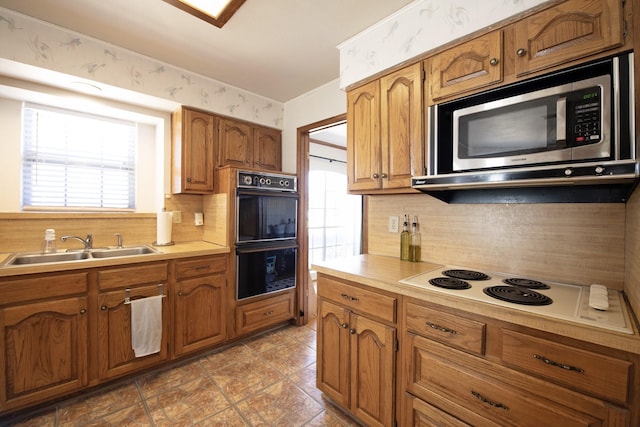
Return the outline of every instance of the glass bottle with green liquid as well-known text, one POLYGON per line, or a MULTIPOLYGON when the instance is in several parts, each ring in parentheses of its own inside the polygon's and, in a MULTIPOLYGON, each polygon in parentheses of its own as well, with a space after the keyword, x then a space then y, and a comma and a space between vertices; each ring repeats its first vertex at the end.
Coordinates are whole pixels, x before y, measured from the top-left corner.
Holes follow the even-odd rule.
POLYGON ((408 229, 408 217, 406 214, 404 215, 403 230, 400 236, 401 247, 400 254, 400 259, 404 261, 408 261, 410 259, 409 255, 410 239, 410 233, 408 229))
POLYGON ((411 233, 410 235, 409 256, 409 260, 415 262, 421 262, 421 237, 420 233, 418 229, 418 224, 417 215, 415 215, 413 220, 411 233))

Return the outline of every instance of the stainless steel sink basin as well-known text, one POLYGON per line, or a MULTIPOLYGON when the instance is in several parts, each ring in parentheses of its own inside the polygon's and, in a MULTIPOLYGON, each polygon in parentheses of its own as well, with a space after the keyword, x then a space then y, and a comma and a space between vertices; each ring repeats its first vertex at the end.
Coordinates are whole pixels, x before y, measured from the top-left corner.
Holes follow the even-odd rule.
POLYGON ((16 254, 6 261, 6 265, 24 265, 61 262, 81 260, 90 258, 90 254, 86 252, 75 252, 71 253, 63 253, 41 254, 40 253, 34 254, 16 254))
POLYGON ((74 261, 120 257, 124 257, 156 253, 158 252, 154 249, 144 245, 135 246, 120 248, 103 248, 86 251, 72 251, 47 254, 37 253, 17 253, 12 255, 3 262, 0 266, 11 266, 28 265, 50 263, 60 263, 74 261))
POLYGON ((128 256, 141 255, 145 254, 156 253, 155 249, 145 246, 138 246, 134 247, 110 249, 93 250, 90 255, 94 258, 106 258, 128 256))

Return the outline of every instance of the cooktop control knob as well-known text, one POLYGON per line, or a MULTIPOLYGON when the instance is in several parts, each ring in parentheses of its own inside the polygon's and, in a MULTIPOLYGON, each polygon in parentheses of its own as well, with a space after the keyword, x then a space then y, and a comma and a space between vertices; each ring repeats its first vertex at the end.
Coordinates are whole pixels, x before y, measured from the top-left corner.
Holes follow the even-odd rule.
POLYGON ((564 174, 567 176, 571 176, 573 172, 574 171, 570 168, 566 168, 568 169, 565 169, 564 174))
POLYGON ((597 166, 595 169, 595 173, 599 175, 603 174, 604 170, 604 167, 600 166, 597 166))
POLYGON ((243 181, 245 185, 251 185, 252 183, 252 177, 248 175, 244 175, 246 176, 243 176, 243 181))

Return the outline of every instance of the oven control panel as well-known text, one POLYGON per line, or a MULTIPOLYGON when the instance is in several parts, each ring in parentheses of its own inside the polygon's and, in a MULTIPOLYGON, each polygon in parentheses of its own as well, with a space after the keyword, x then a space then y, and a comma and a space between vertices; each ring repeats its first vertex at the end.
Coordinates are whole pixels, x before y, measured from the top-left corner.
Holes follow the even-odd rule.
POLYGON ((238 171, 237 188, 251 188, 268 190, 279 191, 297 192, 297 178, 291 175, 275 174, 251 171, 238 171))

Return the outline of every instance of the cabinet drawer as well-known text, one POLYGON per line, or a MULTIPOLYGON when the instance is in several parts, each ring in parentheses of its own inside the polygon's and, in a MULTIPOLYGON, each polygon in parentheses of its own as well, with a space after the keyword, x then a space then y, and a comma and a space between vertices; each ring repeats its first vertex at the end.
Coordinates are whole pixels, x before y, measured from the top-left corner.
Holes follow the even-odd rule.
POLYGON ((214 256, 208 257, 177 261, 176 264, 176 279, 179 280, 187 278, 210 274, 213 273, 226 271, 227 267, 227 260, 226 256, 214 256))
POLYGON ((293 297, 294 293, 289 293, 284 295, 278 296, 244 305, 238 306, 236 310, 236 324, 238 333, 242 334, 278 323, 290 319, 294 317, 293 297))
POLYGON ((133 284, 137 284, 154 283, 159 284, 167 281, 168 273, 168 263, 155 263, 153 264, 139 264, 134 266, 118 268, 111 268, 102 270, 98 272, 98 284, 100 290, 112 289, 129 286, 133 284))
POLYGON ((435 426, 458 427, 471 427, 470 425, 413 396, 409 394, 405 394, 406 404, 407 424, 416 427, 431 427, 435 426))
POLYGON ((572 347, 508 330, 502 330, 502 359, 506 363, 522 370, 591 394, 620 402, 627 402, 629 395, 629 384, 631 373, 632 363, 630 362, 572 347))
POLYGON ((78 294, 83 294, 87 292, 87 272, 81 272, 69 274, 51 274, 13 278, 8 278, 0 280, 0 305, 11 304, 21 302, 78 294))
POLYGON ((390 322, 396 322, 396 309, 397 299, 393 297, 388 296, 375 292, 366 290, 324 277, 318 278, 318 296, 331 300, 347 307, 390 322))
POLYGON ((485 348, 485 334, 486 324, 481 322, 466 319, 456 315, 447 313, 412 303, 408 303, 406 311, 407 321, 407 329, 412 332, 437 341, 482 355, 485 348))
POLYGON ((470 369, 463 364, 457 364, 457 360, 474 357, 416 336, 412 341, 411 356, 414 362, 410 374, 410 391, 428 402, 434 395, 440 409, 472 425, 486 425, 485 420, 490 420, 498 425, 508 425, 544 427, 590 427, 602 425, 602 420, 590 415, 557 403, 552 395, 545 397, 533 393, 533 389, 525 389, 508 384, 499 379, 490 376, 481 369, 470 369), (456 403, 449 406, 439 397, 445 397, 448 401, 456 403))

